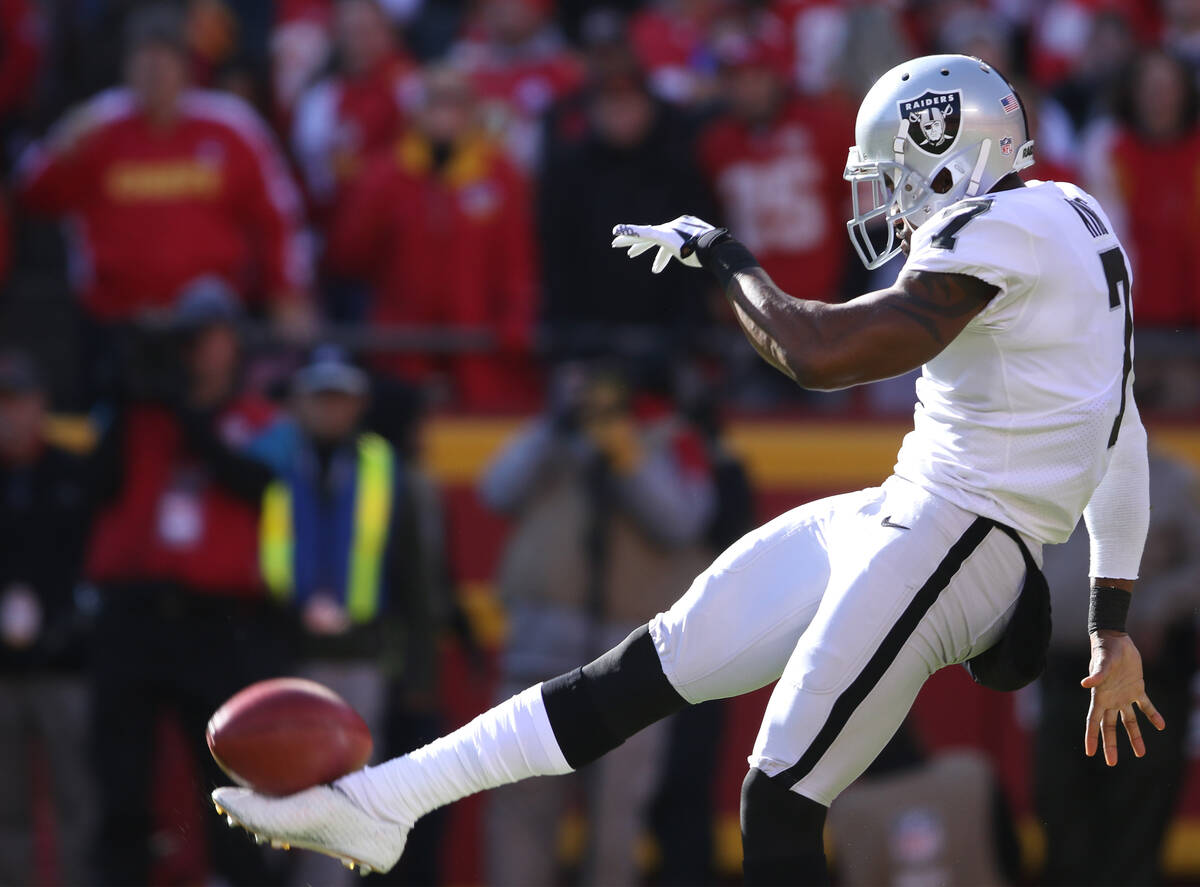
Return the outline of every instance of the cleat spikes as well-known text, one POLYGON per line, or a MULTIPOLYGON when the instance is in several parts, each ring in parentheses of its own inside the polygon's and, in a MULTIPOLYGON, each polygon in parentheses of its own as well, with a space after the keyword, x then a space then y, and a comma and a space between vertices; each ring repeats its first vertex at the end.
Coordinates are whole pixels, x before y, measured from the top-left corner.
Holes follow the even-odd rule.
POLYGON ((214 790, 213 803, 219 805, 222 818, 231 817, 235 826, 245 831, 259 845, 281 850, 304 849, 324 854, 342 864, 338 868, 367 876, 392 869, 402 853, 408 829, 376 818, 355 805, 346 795, 325 784, 292 795, 279 798, 260 795, 248 789, 228 786, 214 790))
POLYGON ((214 806, 215 810, 218 815, 224 815, 227 813, 222 806, 218 803, 214 802, 214 806))
POLYGON ((226 823, 228 827, 233 828, 238 824, 232 815, 226 815, 226 823))

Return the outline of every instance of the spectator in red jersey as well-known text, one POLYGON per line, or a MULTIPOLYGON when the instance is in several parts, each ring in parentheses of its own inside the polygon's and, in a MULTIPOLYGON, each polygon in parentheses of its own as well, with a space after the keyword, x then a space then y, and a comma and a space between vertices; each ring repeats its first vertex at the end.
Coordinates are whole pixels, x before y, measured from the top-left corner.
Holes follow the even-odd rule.
POLYGON ((434 327, 464 335, 483 334, 498 351, 489 354, 467 353, 444 360, 416 354, 393 355, 379 361, 382 370, 415 381, 429 381, 436 372, 449 373, 456 401, 467 407, 516 406, 530 401, 534 395, 527 352, 532 332, 536 283, 532 227, 526 180, 497 144, 481 134, 476 123, 476 101, 466 78, 446 67, 428 72, 413 127, 363 174, 343 202, 330 230, 326 261, 334 271, 370 280, 373 290, 370 318, 377 328, 434 327))
POLYGON ((306 295, 308 260, 299 237, 300 201, 275 142, 257 115, 239 100, 223 94, 187 89, 188 63, 180 17, 168 7, 150 7, 131 18, 127 62, 128 86, 103 93, 63 119, 46 143, 34 147, 24 161, 18 195, 31 210, 70 217, 76 237, 73 255, 77 284, 87 315, 104 325, 129 320, 150 309, 169 306, 184 283, 203 275, 220 275, 247 301, 265 300, 283 330, 310 330, 313 316, 306 295))
POLYGON ((683 104, 695 104, 711 99, 717 88, 718 63, 709 43, 710 29, 722 6, 721 0, 663 0, 658 4, 649 5, 633 17, 630 24, 630 41, 656 95, 667 101, 683 104))
POLYGON ((280 131, 288 131, 296 105, 306 89, 320 74, 332 50, 332 0, 280 0, 273 4, 274 25, 271 32, 270 49, 273 122, 280 131))
POLYGON ((724 44, 723 82, 730 106, 728 112, 714 121, 701 136, 698 149, 701 168, 709 178, 730 229, 737 230, 781 288, 797 298, 839 301, 849 247, 845 233, 846 193, 842 178, 847 148, 853 136, 853 115, 833 99, 794 94, 788 87, 786 72, 777 53, 767 44, 746 39, 724 44))
MULTIPOLYGON (((128 355, 129 390, 99 447, 97 475, 104 480, 85 570, 102 594, 90 671, 92 681, 94 747, 100 802, 98 861, 101 884, 148 884, 150 875, 151 789, 157 719, 164 709, 173 709, 193 747, 206 786, 221 781, 202 739, 207 718, 228 697, 248 683, 279 673, 282 639, 258 569, 258 506, 272 475, 268 468, 240 453, 276 418, 271 406, 241 391, 239 372, 238 305, 232 293, 218 281, 207 280, 189 287, 165 326, 143 327, 128 355)), ((263 884, 271 878, 255 848, 209 818, 211 859, 218 873, 232 884, 263 884)))
POLYGON ((581 83, 583 75, 582 65, 568 50, 550 15, 552 8, 550 0, 483 0, 463 39, 451 51, 449 59, 454 66, 465 71, 484 106, 484 117, 490 129, 502 136, 512 158, 527 171, 537 165, 540 140, 540 117, 555 101, 573 92, 581 83))
POLYGON ((0 0, 0 93, 0 130, 6 129, 13 117, 22 114, 32 103, 43 50, 41 36, 42 30, 35 5, 28 0, 0 0))
POLYGON ((1194 327, 1200 319, 1200 258, 1195 247, 1200 240, 1200 129, 1197 125, 1197 88, 1187 66, 1164 52, 1150 52, 1140 57, 1124 80, 1125 86, 1117 102, 1115 125, 1095 134, 1085 156, 1088 189, 1102 201, 1130 255, 1133 266, 1138 326, 1194 327))
POLYGON ((1033 17, 1028 49, 1030 74, 1035 83, 1044 88, 1052 88, 1069 76, 1073 70, 1086 65, 1088 56, 1106 66, 1119 64, 1121 60, 1104 57, 1093 41, 1093 19, 1098 16, 1115 15, 1122 19, 1137 42, 1145 44, 1156 41, 1159 28, 1157 4, 1136 0, 1052 0, 1038 7, 1033 17))
POLYGON ((306 91, 297 105, 291 139, 311 200, 319 215, 332 208, 347 185, 361 172, 367 158, 393 142, 401 130, 418 85, 412 62, 398 50, 390 22, 378 0, 341 0, 336 4, 334 25, 336 56, 335 72, 306 91))
MULTIPOLYGON (((920 53, 914 50, 900 12, 917 4, 858 0, 773 0, 768 8, 779 23, 778 31, 788 43, 794 85, 809 95, 838 89, 852 97, 855 103, 874 83, 876 79, 895 65, 920 53)), ((938 17, 947 4, 930 3, 923 8, 938 10, 938 17)), ((771 32, 759 31, 764 37, 771 32)))

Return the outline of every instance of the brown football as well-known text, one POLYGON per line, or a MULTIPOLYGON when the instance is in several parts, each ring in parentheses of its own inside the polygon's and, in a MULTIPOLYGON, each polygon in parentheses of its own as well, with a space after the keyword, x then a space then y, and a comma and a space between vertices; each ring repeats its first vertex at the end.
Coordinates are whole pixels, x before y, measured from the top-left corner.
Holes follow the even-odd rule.
POLYGON ((210 718, 206 731, 207 744, 218 765, 236 782, 267 795, 285 795, 331 781, 365 765, 370 757, 373 744, 369 729, 358 713, 333 691, 313 681, 297 678, 277 678, 250 685, 230 698, 210 718))

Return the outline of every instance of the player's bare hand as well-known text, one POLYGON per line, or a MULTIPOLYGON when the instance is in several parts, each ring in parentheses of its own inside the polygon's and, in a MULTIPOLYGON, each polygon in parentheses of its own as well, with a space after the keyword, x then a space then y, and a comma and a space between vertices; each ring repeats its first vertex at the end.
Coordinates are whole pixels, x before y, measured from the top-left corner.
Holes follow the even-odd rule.
POLYGON ((1113 767, 1117 762, 1118 720, 1123 724, 1135 756, 1144 757, 1145 745, 1134 709, 1135 705, 1159 731, 1165 729, 1165 721, 1145 693, 1141 657, 1131 638, 1123 632, 1101 631, 1091 636, 1091 662, 1089 675, 1080 682, 1083 687, 1091 690, 1091 703, 1087 717, 1085 737, 1085 754, 1093 757, 1102 742, 1106 764, 1113 767))

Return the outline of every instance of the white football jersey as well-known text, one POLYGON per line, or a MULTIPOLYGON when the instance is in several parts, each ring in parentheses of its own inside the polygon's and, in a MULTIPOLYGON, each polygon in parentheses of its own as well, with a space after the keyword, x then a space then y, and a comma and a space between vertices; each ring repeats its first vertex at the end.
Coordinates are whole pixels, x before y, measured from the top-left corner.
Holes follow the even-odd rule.
POLYGON ((915 425, 900 450, 895 473, 974 513, 1006 523, 1041 543, 1063 543, 1070 535, 1107 468, 1127 402, 1132 399, 1132 313, 1129 263, 1105 213, 1094 198, 1072 184, 1033 181, 1029 186, 958 202, 923 224, 914 234, 906 268, 971 275, 999 288, 992 300, 938 356, 925 365, 916 385, 915 425))

